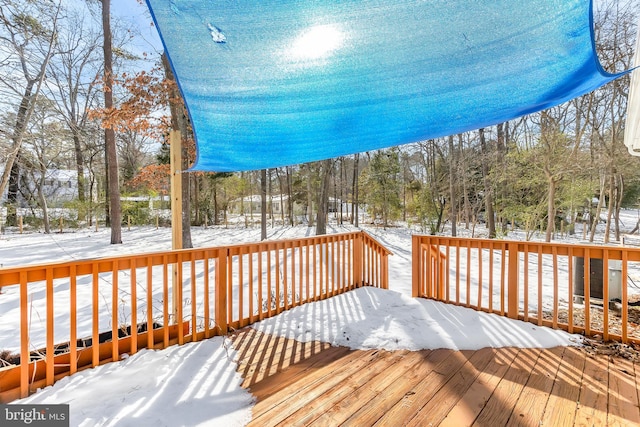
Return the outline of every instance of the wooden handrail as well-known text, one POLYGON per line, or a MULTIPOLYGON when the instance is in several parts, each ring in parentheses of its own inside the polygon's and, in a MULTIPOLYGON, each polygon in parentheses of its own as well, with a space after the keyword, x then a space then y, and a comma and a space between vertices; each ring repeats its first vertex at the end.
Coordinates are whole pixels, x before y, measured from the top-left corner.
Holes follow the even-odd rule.
POLYGON ((307 302, 322 300, 361 286, 388 287, 388 250, 366 233, 361 231, 348 233, 207 248, 188 249, 7 268, 0 269, 0 290, 7 291, 17 287, 19 298, 19 314, 16 318, 18 365, 0 368, 0 403, 27 396, 29 392, 82 369, 118 360, 123 353, 134 353, 143 348, 159 348, 200 340, 245 326, 307 302), (44 320, 30 324, 31 296, 40 292, 44 293, 44 320), (176 283, 181 284, 173 293, 170 266, 175 266, 176 283), (177 299, 176 312, 170 311, 169 301, 175 293, 177 299), (55 341, 62 330, 69 339, 63 343, 55 341), (68 309, 59 310, 60 300, 69 301, 68 309))
POLYGON ((481 310, 589 336, 598 335, 611 340, 640 343, 640 336, 631 336, 627 325, 629 305, 627 289, 629 269, 640 273, 640 248, 556 243, 514 241, 414 235, 412 239, 412 276, 414 297, 424 297, 481 310), (612 331, 613 306, 620 310, 620 330, 612 331), (575 278, 581 279, 582 295, 577 294, 575 278), (579 260, 583 260, 582 270, 576 270, 574 264, 579 260), (610 289, 621 295, 614 295, 619 301, 614 302, 610 296, 610 289), (594 265, 594 259, 603 267, 598 274, 594 265), (601 288, 601 296, 595 298, 596 285, 601 288), (621 267, 609 268, 617 262, 621 267))

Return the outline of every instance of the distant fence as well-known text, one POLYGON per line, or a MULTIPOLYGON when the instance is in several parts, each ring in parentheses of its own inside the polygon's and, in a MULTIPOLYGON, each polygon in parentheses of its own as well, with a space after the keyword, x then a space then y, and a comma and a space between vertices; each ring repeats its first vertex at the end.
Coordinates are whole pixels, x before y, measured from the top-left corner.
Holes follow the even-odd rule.
POLYGON ((600 336, 605 340, 640 343, 640 307, 636 310, 629 301, 628 288, 635 284, 629 273, 640 274, 640 248, 459 238, 415 235, 412 239, 412 285, 414 297, 423 297, 476 309, 588 336, 600 336))
POLYGON ((388 288, 388 257, 391 253, 365 232, 341 234, 209 248, 181 250, 98 259, 0 269, 0 303, 3 307, 2 320, 14 319, 15 323, 8 333, 15 335, 16 347, 0 350, 0 402, 7 402, 27 395, 35 389, 53 384, 56 380, 84 369, 120 359, 123 353, 132 354, 143 348, 163 348, 227 333, 230 328, 239 328, 308 302, 322 300, 361 286, 388 288))

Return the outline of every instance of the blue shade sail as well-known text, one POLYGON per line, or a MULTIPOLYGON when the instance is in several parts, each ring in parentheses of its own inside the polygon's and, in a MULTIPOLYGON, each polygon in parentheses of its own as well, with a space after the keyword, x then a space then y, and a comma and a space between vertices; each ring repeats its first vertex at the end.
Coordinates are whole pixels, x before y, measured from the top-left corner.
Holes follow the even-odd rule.
POLYGON ((604 72, 594 52, 590 0, 350 0, 147 0, 188 108, 196 137, 198 158, 192 170, 232 171, 261 169, 313 161, 454 134, 495 124, 562 103, 595 89, 619 76, 604 72))

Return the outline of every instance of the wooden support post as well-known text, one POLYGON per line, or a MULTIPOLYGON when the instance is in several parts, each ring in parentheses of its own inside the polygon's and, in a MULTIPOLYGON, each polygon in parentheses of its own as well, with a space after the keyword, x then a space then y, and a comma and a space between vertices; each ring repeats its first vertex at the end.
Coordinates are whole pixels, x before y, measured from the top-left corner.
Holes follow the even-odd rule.
POLYGON ((62 215, 59 219, 59 226, 60 234, 64 233, 63 232, 63 218, 62 215))
POLYGON ((19 232, 21 235, 23 232, 23 217, 20 215, 19 217, 18 215, 19 232))
POLYGON ((518 242, 509 242, 508 247, 508 303, 507 314, 509 318, 516 319, 518 318, 519 310, 519 288, 518 284, 519 276, 519 263, 518 242))
POLYGON ((156 230, 160 229, 159 228, 159 216, 157 213, 156 215, 155 221, 156 225, 156 230))
POLYGON ((130 215, 127 215, 127 221, 128 231, 130 231, 131 221, 130 215))
MULTIPOLYGON (((183 249, 182 234, 182 174, 181 176, 182 160, 181 135, 179 131, 171 131, 170 136, 170 165, 171 187, 171 206, 172 246, 172 250, 183 249)), ((181 305, 181 301, 178 301, 178 288, 181 284, 178 275, 178 269, 176 264, 172 264, 172 306, 171 311, 175 323, 179 320, 176 317, 178 313, 178 305, 181 305)))
POLYGON ((422 258, 421 260, 419 237, 417 236, 412 236, 412 297, 416 298, 420 296, 420 273, 422 268, 421 264, 422 258))

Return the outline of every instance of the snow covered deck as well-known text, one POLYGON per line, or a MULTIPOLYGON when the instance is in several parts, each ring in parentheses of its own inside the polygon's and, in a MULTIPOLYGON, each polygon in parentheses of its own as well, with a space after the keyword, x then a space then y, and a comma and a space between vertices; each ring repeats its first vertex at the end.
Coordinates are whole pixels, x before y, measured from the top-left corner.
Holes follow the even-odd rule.
POLYGON ((362 286, 388 288, 388 250, 363 231, 322 236, 198 249, 190 249, 4 268, 0 268, 0 288, 3 312, 0 342, 7 341, 0 349, 0 403, 26 397, 39 388, 53 385, 55 381, 86 368, 117 361, 144 348, 165 348, 171 345, 201 341, 276 315, 297 306, 331 297, 362 286))
POLYGON ((525 349, 511 347, 456 351, 448 349, 412 351, 404 350, 390 351, 378 349, 356 350, 320 342, 302 342, 245 328, 234 334, 233 343, 238 355, 238 369, 244 380, 243 384, 257 399, 250 426, 301 425, 352 425, 463 426, 548 425, 552 426, 587 425, 638 425, 640 421, 638 393, 640 382, 640 363, 616 357, 587 355, 584 350, 575 347, 531 348, 525 349))

